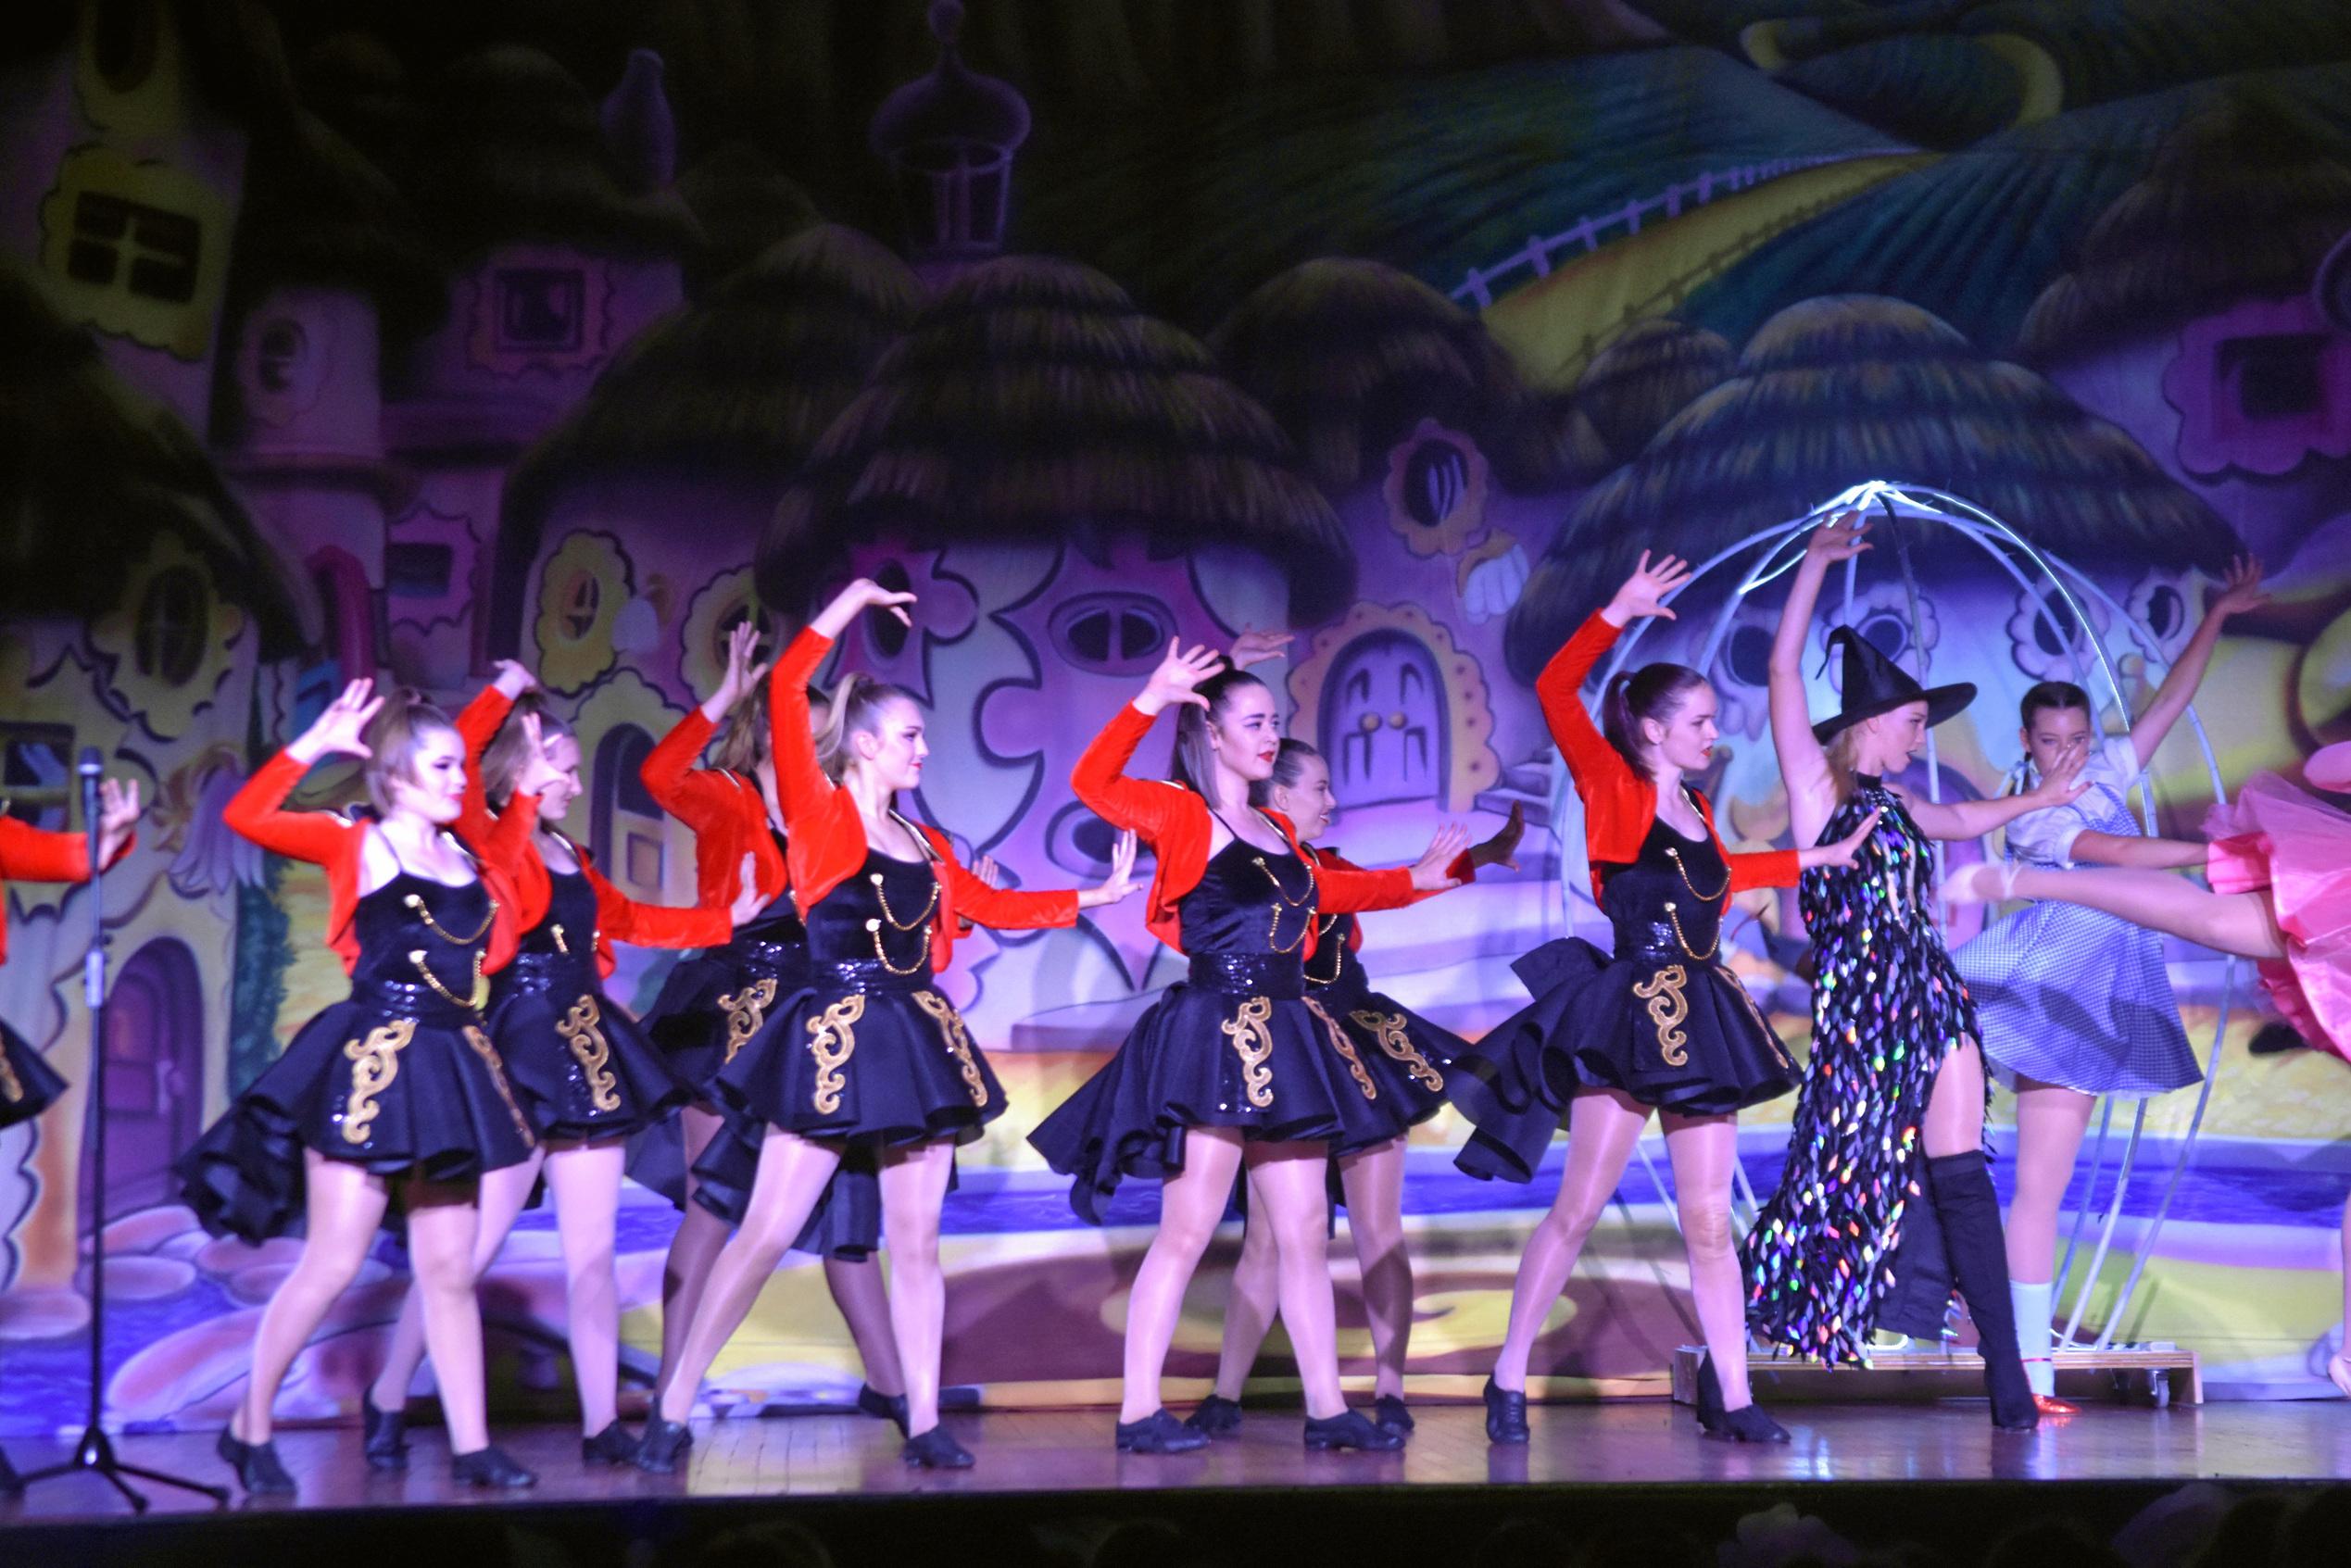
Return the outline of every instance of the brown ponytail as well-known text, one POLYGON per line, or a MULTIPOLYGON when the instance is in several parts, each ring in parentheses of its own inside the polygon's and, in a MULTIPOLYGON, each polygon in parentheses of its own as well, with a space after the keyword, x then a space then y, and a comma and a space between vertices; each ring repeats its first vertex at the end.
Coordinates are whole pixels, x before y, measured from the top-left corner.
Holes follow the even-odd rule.
POLYGON ((1649 775, 1639 723, 1643 720, 1667 723, 1695 691, 1707 685, 1705 678, 1693 669, 1671 662, 1655 662, 1630 672, 1619 672, 1607 683, 1602 702, 1602 729, 1608 741, 1638 773, 1649 775))
POLYGON ((1201 682, 1194 691, 1208 703, 1206 708, 1188 703, 1178 707, 1175 748, 1170 779, 1213 803, 1210 784, 1214 775, 1214 756, 1208 733, 1211 722, 1227 710, 1236 693, 1248 687, 1264 688, 1264 683, 1242 670, 1227 669, 1201 682))
POLYGON ((572 729, 551 710, 543 694, 533 690, 518 698, 502 726, 484 751, 480 768, 485 796, 493 806, 502 810, 509 802, 529 761, 529 740, 521 720, 529 714, 537 716, 542 742, 573 734, 572 729))

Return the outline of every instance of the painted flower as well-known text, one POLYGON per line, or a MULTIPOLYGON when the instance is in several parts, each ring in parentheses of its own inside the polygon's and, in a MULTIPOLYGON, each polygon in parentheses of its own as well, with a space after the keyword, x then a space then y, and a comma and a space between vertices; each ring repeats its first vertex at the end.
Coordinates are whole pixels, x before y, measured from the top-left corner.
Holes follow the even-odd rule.
POLYGON ((1476 542, 1484 533, 1489 484, 1489 465, 1473 439, 1426 418, 1389 452, 1389 469, 1382 491, 1389 524, 1414 556, 1454 555, 1476 542))
POLYGON ((2017 592, 2014 611, 2005 625, 2016 666, 2035 681, 2054 680, 2080 682, 2095 661, 2094 644, 2104 636, 2110 617, 2102 606, 2078 592, 2067 596, 2056 583, 2043 582, 2017 592), (2089 619, 2086 627, 2081 617, 2085 612, 2089 619))
POLYGON ((630 564, 618 541, 608 533, 580 532, 571 534, 546 564, 541 573, 535 634, 538 649, 537 674, 546 688, 570 696, 595 683, 611 667, 616 658, 615 629, 634 593, 630 564))
MULTIPOLYGON (((1825 652, 1829 635, 1840 626, 1851 626, 1867 641, 1907 672, 1923 680, 1931 670, 1934 651, 1941 640, 1941 627, 1932 597, 1921 590, 1916 596, 1915 620, 1911 592, 1900 582, 1879 582, 1854 596, 1849 607, 1840 595, 1823 595, 1830 600, 1823 613, 1817 637, 1825 652)), ((1828 659, 1830 685, 1842 692, 1842 659, 1828 659)))
POLYGON ((681 629, 680 672, 687 691, 698 696, 715 691, 725 674, 728 638, 735 626, 747 619, 763 619, 764 613, 756 591, 753 568, 747 566, 717 574, 691 597, 681 629))
POLYGON ((91 627, 90 642, 107 663, 112 699, 157 740, 171 740, 185 734, 216 696, 234 664, 234 646, 246 626, 246 615, 220 594, 207 564, 174 535, 158 533, 145 558, 129 571, 118 609, 100 617, 91 627))

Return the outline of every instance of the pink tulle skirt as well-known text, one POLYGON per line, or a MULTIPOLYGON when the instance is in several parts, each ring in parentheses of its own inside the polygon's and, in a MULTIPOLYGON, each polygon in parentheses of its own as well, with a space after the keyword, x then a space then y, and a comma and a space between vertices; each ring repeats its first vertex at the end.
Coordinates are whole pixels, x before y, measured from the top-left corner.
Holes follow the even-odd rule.
POLYGON ((2211 841, 2208 879, 2216 893, 2264 893, 2289 947, 2285 958, 2260 962, 2259 976, 2273 1006, 2311 1045, 2351 1060, 2351 818, 2275 775, 2262 774, 2250 781, 2233 802, 2212 809, 2205 827, 2211 841))

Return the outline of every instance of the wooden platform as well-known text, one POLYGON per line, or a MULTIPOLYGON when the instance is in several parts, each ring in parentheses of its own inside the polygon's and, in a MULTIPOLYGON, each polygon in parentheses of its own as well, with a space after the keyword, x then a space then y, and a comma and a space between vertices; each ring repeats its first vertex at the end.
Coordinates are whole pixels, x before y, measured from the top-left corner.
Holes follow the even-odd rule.
MULTIPOLYGON (((1857 1542, 1885 1544, 1927 1531, 1946 1549, 1993 1539, 2042 1514, 2110 1532, 2162 1493, 2194 1478, 2256 1484, 2327 1481, 2351 1474, 2351 1408, 2338 1402, 2097 1407, 2026 1436, 1993 1433, 1981 1399, 1780 1408, 1796 1439, 1781 1449, 1702 1442, 1691 1414, 1662 1399, 1537 1407, 1529 1448, 1490 1448, 1475 1406, 1422 1405, 1414 1440, 1401 1456, 1304 1452, 1298 1411, 1251 1410, 1240 1436, 1194 1456, 1118 1456, 1107 1411, 990 1412, 949 1418, 980 1462, 961 1474, 908 1470, 891 1428, 864 1417, 835 1415, 700 1424, 689 1465, 673 1478, 581 1464, 575 1430, 539 1426, 499 1433, 509 1450, 541 1473, 539 1487, 518 1495, 453 1491, 438 1432, 418 1433, 409 1473, 387 1477, 365 1469, 356 1430, 286 1431, 280 1449, 304 1488, 298 1500, 245 1499, 225 1513, 169 1488, 151 1488, 156 1512, 136 1521, 95 1477, 77 1476, 0 1504, 0 1562, 228 1565, 288 1561, 356 1568, 446 1549, 448 1562, 660 1564, 747 1529, 811 1533, 823 1555, 768 1553, 766 1562, 1036 1562, 1053 1531, 1127 1524, 1220 1544, 1223 1562, 1297 1568, 1340 1553, 1460 1552, 1512 1521, 1575 1541, 1616 1529, 1683 1535, 1705 1558, 1749 1516, 1788 1500, 1857 1542)), ((124 1437, 126 1461, 214 1481, 226 1478, 207 1434, 124 1437)), ((22 1469, 61 1457, 57 1445, 12 1441, 9 1452, 22 1469)))
MULTIPOLYGON (((1751 1361, 1751 1377, 1757 1399, 1772 1407, 1844 1402, 1917 1402, 1981 1394, 1983 1360, 1973 1348, 1936 1348, 1879 1352, 1870 1367, 1829 1367, 1807 1357, 1751 1361)), ((2133 1404, 2157 1408, 2204 1402, 2195 1353, 2169 1344, 2059 1350, 2053 1355, 2057 1396, 2079 1404, 2133 1404)), ((1697 1372, 1705 1353, 1703 1347, 1678 1348, 1671 1363, 1672 1395, 1677 1403, 1694 1406, 1697 1372)))

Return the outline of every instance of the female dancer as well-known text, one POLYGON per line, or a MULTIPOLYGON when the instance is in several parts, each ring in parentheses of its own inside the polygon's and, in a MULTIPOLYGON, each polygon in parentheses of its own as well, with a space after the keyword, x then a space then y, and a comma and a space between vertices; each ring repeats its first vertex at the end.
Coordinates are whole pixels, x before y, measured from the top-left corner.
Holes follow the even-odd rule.
POLYGON ((2030 810, 2069 803, 2081 794, 2078 757, 2056 767, 2030 792, 2004 798, 1934 804, 1884 781, 1920 747, 1928 726, 1956 715, 1975 695, 1968 684, 1925 690, 1847 627, 1830 635, 1842 653, 1841 712, 1817 725, 1808 723, 1801 661, 1807 631, 1828 566, 1866 551, 1867 523, 1852 513, 1813 532, 1789 593, 1771 653, 1768 689, 1774 742, 1799 844, 1845 836, 1874 815, 1880 820, 1851 866, 1815 871, 1801 883, 1803 917, 1818 952, 1812 1051, 1793 1120, 1789 1158, 1743 1248, 1752 1325, 1768 1341, 1831 1361, 1863 1358, 1879 1324, 1926 1335, 1939 1334, 1955 1279, 1979 1331, 1994 1425, 2004 1430, 2030 1430, 2039 1418, 2017 1350, 2000 1219, 1982 1142, 1986 1092, 1975 1011, 1929 910, 1930 840, 1976 838, 2030 810))
MULTIPOLYGON (((2074 1414, 2075 1407, 2055 1398, 2051 1322, 2056 1217, 2097 1096, 2144 1098, 2187 1086, 2200 1079, 2155 934, 2123 921, 2056 901, 2031 905, 1990 927, 1953 956, 1979 1011, 1983 1055, 2012 1080, 2018 1106, 2015 1192, 2006 1218, 2006 1250, 2020 1349, 2036 1403, 2043 1414, 2074 1414)), ((2081 862, 2151 868, 2201 866, 2205 845, 2143 836, 2127 803, 2128 792, 2193 698, 2228 618, 2264 603, 2258 561, 2239 560, 2144 713, 2124 736, 2096 738, 2091 700, 2077 684, 2045 681, 2029 689, 2019 708, 2028 779, 2044 774, 2070 756, 2085 756, 2088 793, 2069 807, 2030 812, 2007 824, 2006 857, 2037 869, 2063 869, 2081 862)))
POLYGON ((1158 853, 1147 923, 1162 941, 1190 957, 1189 973, 1140 1019, 1112 1060, 1037 1128, 1030 1139, 1057 1172, 1073 1176, 1072 1206, 1095 1222, 1123 1175, 1163 1180, 1161 1224, 1138 1271, 1128 1304, 1119 1450, 1166 1454, 1198 1448, 1209 1440, 1164 1411, 1158 1387, 1185 1289, 1245 1167, 1251 1208, 1276 1240, 1280 1303, 1305 1386, 1309 1448, 1396 1449, 1403 1440, 1347 1408, 1339 1388, 1327 1254, 1326 1162, 1393 1138, 1397 1127, 1374 1106, 1381 1091, 1353 1042, 1306 993, 1304 964, 1313 959, 1319 914, 1343 914, 1454 885, 1449 871, 1466 835, 1448 828, 1416 866, 1373 873, 1307 863, 1285 821, 1250 807, 1251 788, 1272 774, 1280 738, 1272 691, 1209 649, 1171 646, 1167 659, 1093 743, 1072 776, 1077 797, 1113 825, 1141 834, 1158 853), (1179 708, 1176 780, 1135 781, 1123 770, 1160 710, 1179 708))
MULTIPOLYGON (((629 1014, 612 1007, 601 985, 613 967, 613 941, 657 947, 716 946, 758 903, 748 876, 733 909, 672 909, 639 903, 615 889, 577 846, 554 828, 583 791, 577 739, 530 694, 536 682, 509 660, 457 722, 469 757, 466 799, 458 832, 471 844, 491 846, 503 813, 529 813, 534 824, 529 838, 508 832, 501 868, 515 886, 522 935, 514 961, 495 978, 487 1021, 540 1147, 531 1158, 484 1176, 474 1260, 477 1274, 488 1271, 544 1171, 554 1198, 566 1273, 566 1328, 583 1413, 583 1461, 618 1464, 632 1461, 636 1443, 617 1420, 619 1303, 613 1253, 625 1139, 685 1102, 690 1094, 629 1014)), ((373 1469, 405 1469, 405 1397, 424 1352, 419 1297, 410 1290, 365 1406, 365 1456, 373 1469)))
POLYGON ((1708 1349, 1698 1412, 1706 1436, 1739 1441, 1787 1441, 1787 1433, 1753 1403, 1747 1380, 1745 1323, 1729 1213, 1739 1111, 1793 1088, 1798 1073, 1735 972, 1717 957, 1731 895, 1750 888, 1792 885, 1802 867, 1850 865, 1874 818, 1827 847, 1733 855, 1720 842, 1707 800, 1686 781, 1708 764, 1716 740, 1716 695, 1695 670, 1660 662, 1612 679, 1603 699, 1604 735, 1578 695, 1587 676, 1634 618, 1674 616, 1664 602, 1691 579, 1689 566, 1670 555, 1652 564, 1645 551, 1635 572, 1554 656, 1537 682, 1538 698, 1585 809, 1586 846, 1595 893, 1616 930, 1613 960, 1578 938, 1538 951, 1542 985, 1533 1004, 1491 1031, 1451 1075, 1452 1098, 1475 1130, 1456 1163, 1473 1176, 1529 1182, 1561 1125, 1571 1133, 1566 1164, 1554 1203, 1530 1234, 1514 1288, 1508 1328, 1484 1394, 1490 1441, 1527 1443, 1525 1380, 1533 1346, 1653 1112, 1664 1125, 1696 1310, 1708 1349))
POLYGON ((464 746, 445 715, 406 691, 375 697, 363 679, 351 684, 300 736, 256 771, 223 810, 231 828, 270 851, 322 865, 329 880, 330 940, 353 977, 352 996, 322 1011, 178 1163, 185 1198, 208 1231, 257 1242, 305 1223, 301 1255, 260 1316, 245 1397, 218 1446, 249 1494, 295 1490, 271 1443, 272 1401, 290 1364, 358 1269, 396 1189, 450 1438, 452 1478, 477 1486, 523 1486, 535 1478, 487 1441, 480 1322, 473 1263, 481 1175, 528 1160, 536 1143, 482 1020, 491 972, 504 967, 515 949, 514 895, 492 861, 478 867, 446 830, 462 809, 464 746), (376 821, 279 809, 314 762, 333 753, 362 757, 376 821))
MULTIPOLYGON (((753 1160, 738 1160, 723 1193, 710 1189, 694 1170, 722 1123, 710 1087, 719 1069, 760 1030, 779 998, 791 997, 807 983, 807 932, 792 897, 770 733, 764 667, 754 664, 759 625, 747 620, 730 633, 726 669, 718 689, 652 749, 641 766, 641 778, 654 801, 694 831, 698 897, 705 905, 737 897, 741 859, 750 857, 759 906, 724 942, 675 965, 647 1019, 647 1029, 696 1094, 680 1114, 684 1170, 683 1210, 662 1273, 662 1357, 654 1387, 665 1387, 699 1303, 705 1280, 745 1202, 753 1160), (722 724, 714 767, 694 766, 722 724)), ((826 1284, 857 1348, 865 1374, 855 1401, 860 1410, 907 1429, 906 1396, 882 1274, 871 1250, 880 1238, 875 1170, 861 1157, 836 1177, 796 1248, 821 1255, 826 1284)))
MULTIPOLYGON (((1413 1274, 1402 1230, 1401 1208, 1408 1130, 1441 1110, 1446 1073, 1467 1043, 1372 988, 1357 952, 1363 939, 1356 915, 1326 913, 1318 918, 1315 961, 1304 967, 1307 992, 1347 1036, 1376 1080, 1396 1132, 1389 1137, 1335 1162, 1358 1261, 1375 1358, 1374 1424, 1398 1435, 1409 1434, 1414 1424, 1402 1396, 1412 1320, 1413 1274)), ((1241 1423, 1240 1392, 1278 1308, 1279 1271, 1271 1228, 1262 1222, 1245 1226, 1242 1251, 1231 1285, 1214 1388, 1185 1424, 1213 1437, 1235 1433, 1241 1423)), ((1284 738, 1268 778, 1251 790, 1251 806, 1276 811, 1290 822, 1308 866, 1359 872, 1364 870, 1315 841, 1326 831, 1336 809, 1327 762, 1303 741, 1284 738)), ((1466 881, 1482 863, 1510 865, 1524 827, 1523 815, 1515 807, 1508 825, 1493 838, 1472 847, 1452 872, 1466 881)), ((1237 669, 1249 662, 1238 645, 1231 657, 1237 669)), ((1407 903, 1433 896, 1414 890, 1407 903)))
MULTIPOLYGON (((2140 869, 2052 870, 2018 864, 1969 866, 1944 883, 1943 896, 1961 903, 2020 897, 2058 900, 2100 911, 2226 952, 2254 959, 2269 1001, 2308 1044, 2351 1060, 2351 815, 2316 799, 2274 774, 2251 780, 2233 803, 2214 809, 2207 822, 2209 893, 2164 872, 2140 869)), ((2351 742, 2319 750, 2305 765, 2305 778, 2318 788, 2351 794, 2351 742)), ((2345 1210, 2345 1347, 2328 1362, 2328 1376, 2351 1397, 2351 1201, 2345 1210)))
MULTIPOLYGON (((84 833, 44 831, 0 812, 0 888, 8 881, 82 883, 91 879, 88 836, 84 833)), ((37 1118, 62 1094, 67 1085, 38 1050, 0 1019, 0 1130, 37 1118)), ((117 862, 133 845, 133 827, 141 812, 138 783, 106 779, 100 784, 99 862, 102 869, 117 862)), ((0 1451, 0 1495, 13 1495, 19 1487, 5 1453, 0 1451)), ((6 960, 6 898, 0 895, 0 963, 6 960)))
POLYGON ((893 1259, 890 1313, 908 1386, 908 1463, 961 1469, 973 1459, 938 1424, 937 1403, 944 1300, 937 1233, 955 1143, 974 1139, 1004 1108, 1003 1093, 955 1008, 932 986, 933 971, 948 962, 961 915, 995 927, 1072 926, 1079 910, 1128 896, 1132 845, 1124 845, 1107 882, 1085 892, 1027 893, 992 890, 954 860, 941 834, 913 826, 893 808, 897 793, 918 786, 926 748, 921 711, 908 693, 855 674, 839 683, 822 740, 811 737, 806 684, 849 621, 870 606, 891 609, 902 621, 913 597, 861 579, 834 598, 789 646, 771 675, 772 752, 789 838, 793 892, 810 931, 809 983, 778 1002, 763 1026, 717 1074, 714 1092, 731 1113, 725 1136, 760 1138, 757 1173, 741 1226, 722 1251, 639 1449, 640 1467, 670 1471, 689 1441, 685 1422, 700 1380, 851 1149, 878 1158, 885 1232, 893 1259))

